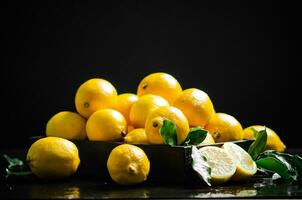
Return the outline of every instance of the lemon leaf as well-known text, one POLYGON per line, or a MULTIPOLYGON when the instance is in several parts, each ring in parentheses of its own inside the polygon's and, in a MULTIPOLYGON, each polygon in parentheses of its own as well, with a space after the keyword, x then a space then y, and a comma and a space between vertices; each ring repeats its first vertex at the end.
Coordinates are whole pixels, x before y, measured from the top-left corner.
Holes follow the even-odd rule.
POLYGON ((207 185, 211 186, 211 182, 210 184, 211 178, 211 169, 206 159, 198 149, 194 146, 192 146, 192 151, 191 155, 192 159, 192 167, 194 171, 196 171, 199 176, 207 185))
POLYGON ((5 154, 3 154, 3 156, 7 162, 8 164, 8 166, 6 168, 6 177, 14 175, 17 176, 24 176, 32 174, 32 172, 30 171, 26 171, 25 169, 24 162, 21 160, 17 158, 12 158, 9 156, 5 154))
MULTIPOLYGON (((256 135, 255 140, 250 146, 248 150, 248 152, 254 160, 256 160, 259 154, 263 152, 265 149, 267 141, 267 133, 265 128, 264 130, 258 131, 257 132, 255 135, 256 135)), ((254 131, 256 131, 255 129, 254 131)))
POLYGON ((163 125, 160 129, 160 134, 163 139, 165 144, 167 144, 171 146, 173 146, 177 145, 177 139, 176 126, 172 121, 164 119, 166 120, 163 121, 163 125))
POLYGON ((190 131, 187 136, 183 144, 188 145, 197 145, 204 141, 205 137, 206 138, 208 131, 205 130, 200 128, 191 128, 190 131))
POLYGON ((256 161, 257 166, 259 166, 262 168, 266 169, 270 171, 272 171, 278 174, 284 179, 291 180, 289 181, 295 180, 297 179, 297 175, 291 175, 289 171, 290 169, 284 161, 280 161, 280 160, 273 157, 265 157, 267 158, 262 158, 256 161))
POLYGON ((5 154, 3 154, 4 159, 5 158, 9 165, 8 164, 8 168, 14 167, 17 166, 23 166, 23 161, 19 159, 15 158, 12 158, 5 154))
POLYGON ((30 171, 24 171, 16 172, 9 169, 6 169, 7 176, 13 176, 11 175, 16 176, 25 176, 30 175, 33 173, 30 171))
POLYGON ((258 132, 255 128, 251 128, 252 132, 253 130, 254 138, 256 138, 256 137, 258 133, 258 132))
POLYGON ((301 181, 302 179, 302 159, 301 157, 297 155, 293 155, 285 153, 281 153, 271 150, 267 150, 258 156, 256 163, 259 168, 279 174, 283 180, 290 181, 290 182, 295 181, 301 181))

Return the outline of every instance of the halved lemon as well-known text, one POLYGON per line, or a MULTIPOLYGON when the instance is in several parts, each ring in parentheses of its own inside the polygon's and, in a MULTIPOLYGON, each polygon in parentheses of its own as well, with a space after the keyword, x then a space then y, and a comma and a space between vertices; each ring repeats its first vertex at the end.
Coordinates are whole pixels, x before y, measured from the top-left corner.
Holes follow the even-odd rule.
POLYGON ((226 142, 222 147, 228 154, 233 160, 233 161, 236 165, 236 171, 233 177, 232 176, 232 180, 244 180, 254 175, 257 171, 257 167, 255 163, 251 157, 246 151, 236 144, 230 142, 226 142))
POLYGON ((208 147, 203 147, 199 149, 203 156, 205 156, 209 165, 211 169, 211 183, 216 184, 218 184, 223 183, 227 181, 234 175, 236 170, 236 166, 233 160, 225 150, 218 147, 212 146, 206 146, 208 147))

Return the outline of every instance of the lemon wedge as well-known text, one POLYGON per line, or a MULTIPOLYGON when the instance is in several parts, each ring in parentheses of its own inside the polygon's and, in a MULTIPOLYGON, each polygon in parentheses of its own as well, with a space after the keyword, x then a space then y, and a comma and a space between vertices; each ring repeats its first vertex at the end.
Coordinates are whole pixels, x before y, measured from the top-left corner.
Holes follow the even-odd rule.
POLYGON ((234 175, 236 170, 236 166, 233 160, 225 150, 218 147, 212 146, 206 146, 208 147, 203 147, 199 149, 199 150, 206 159, 211 169, 211 183, 216 184, 218 184, 223 183, 227 181, 234 175))
POLYGON ((232 180, 244 180, 254 175, 257 171, 257 167, 255 163, 251 157, 246 151, 236 144, 230 142, 226 142, 222 147, 228 154, 233 160, 233 161, 236 165, 236 171, 233 177, 232 176, 232 180))

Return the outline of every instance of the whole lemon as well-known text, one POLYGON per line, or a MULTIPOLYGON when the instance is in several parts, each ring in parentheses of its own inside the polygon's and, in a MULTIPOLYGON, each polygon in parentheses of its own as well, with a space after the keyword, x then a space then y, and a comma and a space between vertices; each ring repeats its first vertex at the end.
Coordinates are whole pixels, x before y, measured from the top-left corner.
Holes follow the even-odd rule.
POLYGON ((286 147, 280 138, 275 131, 267 127, 266 127, 259 125, 254 125, 248 127, 243 130, 243 138, 246 139, 254 139, 254 132, 252 131, 252 127, 253 128, 258 131, 260 131, 264 129, 266 129, 267 135, 267 140, 266 149, 269 149, 274 150, 280 152, 284 152, 286 148, 286 147))
POLYGON ((132 106, 138 99, 137 95, 130 93, 124 93, 119 95, 118 96, 116 106, 115 108, 124 116, 128 124, 129 126, 130 124, 130 110, 132 106))
POLYGON ((145 128, 148 139, 148 141, 152 144, 164 144, 164 142, 160 134, 160 129, 163 125, 163 121, 166 119, 172 121, 176 126, 177 140, 178 144, 182 144, 185 140, 190 130, 188 121, 184 114, 183 114, 181 110, 172 106, 163 106, 156 109, 150 113, 146 121, 146 125, 145 128))
POLYGON ((91 114, 100 109, 110 108, 114 108, 115 105, 117 100, 117 92, 113 85, 109 82, 103 79, 97 78, 93 78, 83 83, 78 89, 76 93, 75 100, 75 104, 77 112, 81 114, 83 117, 88 118, 91 114))
POLYGON ((198 89, 194 88, 190 88, 183 91, 174 102, 174 106, 178 108, 185 114, 188 119, 190 126, 199 126, 204 127, 210 119, 211 117, 215 112, 212 102, 208 95, 204 92, 198 89))
POLYGON ((150 163, 147 156, 144 151, 140 148, 136 146, 128 144, 123 144, 114 148, 111 152, 107 161, 107 168, 110 175, 113 180, 117 183, 123 185, 132 185, 140 183, 146 180, 149 173, 150 167, 150 163))
POLYGON ((239 140, 243 139, 243 130, 241 125, 233 116, 223 113, 217 113, 213 115, 208 123, 205 127, 205 129, 209 131, 213 137, 216 143, 217 142, 222 142, 239 140))
POLYGON ((124 137, 124 141, 129 144, 149 144, 148 139, 146 134, 145 129, 141 128, 136 128, 138 129, 135 129, 131 131, 124 137))
POLYGON ((32 144, 28 151, 26 160, 32 172, 36 175, 41 178, 47 178, 51 179, 67 177, 75 173, 80 163, 80 159, 78 154, 78 150, 75 144, 65 139, 56 137, 47 137, 38 140, 32 144))
POLYGON ((182 91, 182 89, 180 85, 176 79, 172 76, 169 74, 161 72, 157 72, 159 73, 153 73, 142 79, 138 86, 137 93, 138 96, 142 96, 148 94, 152 94, 160 96, 164 98, 172 105, 174 101, 177 97, 182 91))
POLYGON ((148 115, 151 112, 155 109, 161 106, 166 106, 170 104, 163 98, 159 96, 148 94, 150 95, 145 95, 139 98, 132 106, 130 112, 130 123, 136 128, 144 128, 145 126, 145 122, 148 115))
POLYGON ((122 135, 126 134, 127 128, 127 123, 123 115, 119 112, 115 110, 111 109, 102 109, 93 113, 88 120, 86 125, 86 129, 87 135, 89 140, 94 141, 118 141, 122 140, 122 135))
POLYGON ((63 111, 58 113, 51 117, 51 118, 48 122, 46 128, 46 135, 49 136, 59 137, 71 140, 82 140, 86 138, 87 137, 86 130, 86 119, 84 118, 80 115, 76 113, 68 111, 63 111))

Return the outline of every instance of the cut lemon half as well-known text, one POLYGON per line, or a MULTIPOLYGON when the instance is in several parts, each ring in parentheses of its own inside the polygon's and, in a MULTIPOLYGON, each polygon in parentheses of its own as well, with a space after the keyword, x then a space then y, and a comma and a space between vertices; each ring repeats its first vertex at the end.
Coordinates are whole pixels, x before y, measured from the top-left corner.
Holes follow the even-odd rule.
POLYGON ((199 149, 203 156, 205 156, 209 165, 211 169, 211 183, 216 184, 218 184, 223 183, 227 181, 234 175, 236 170, 236 166, 233 160, 225 150, 218 147, 212 146, 206 146, 208 147, 203 147, 199 149))
POLYGON ((254 175, 257 171, 257 167, 255 163, 251 157, 246 151, 236 144, 230 142, 226 142, 222 147, 228 154, 233 160, 233 161, 236 165, 236 171, 233 177, 232 176, 232 180, 244 180, 254 175))

